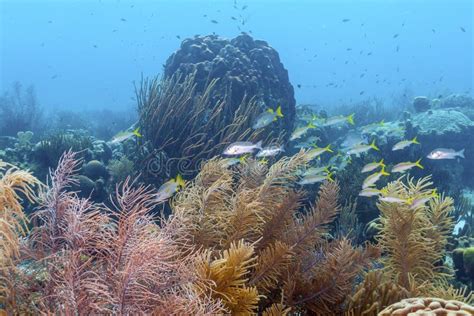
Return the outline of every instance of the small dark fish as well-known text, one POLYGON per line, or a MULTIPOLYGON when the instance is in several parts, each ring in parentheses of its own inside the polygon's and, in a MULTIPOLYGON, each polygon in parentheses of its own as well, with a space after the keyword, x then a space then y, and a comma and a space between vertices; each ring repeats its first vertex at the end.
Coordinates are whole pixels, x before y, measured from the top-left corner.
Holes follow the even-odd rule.
POLYGON ((52 22, 52 20, 49 20, 48 23, 51 24, 52 22))
POLYGON ((297 87, 300 88, 301 88, 301 84, 297 84, 297 87))
POLYGON ((399 52, 399 45, 397 45, 396 50, 396 52, 399 52))
POLYGON ((53 79, 53 80, 57 78, 59 76, 56 74, 52 76, 51 75, 51 79, 53 79))
POLYGON ((117 29, 113 29, 112 31, 113 33, 117 32, 117 29))
POLYGON ((233 20, 237 20, 237 18, 233 16, 231 16, 232 21, 233 20))
POLYGON ((466 30, 462 27, 460 27, 460 28, 462 32, 466 32, 466 30))
POLYGON ((214 24, 218 24, 218 21, 214 20, 209 21, 214 24))
POLYGON ((362 95, 366 92, 364 91, 360 91, 360 93, 358 94, 362 95))
POLYGON ((97 45, 93 45, 94 49, 95 48, 99 47, 97 45))
POLYGON ((348 61, 346 59, 345 64, 348 64, 348 61))
POLYGON ((443 98, 443 95, 440 94, 440 96, 439 94, 437 98, 439 99, 443 98))
POLYGON ((178 39, 181 39, 180 35, 176 35, 177 40, 178 39))
POLYGON ((207 14, 204 14, 203 17, 207 17, 207 14))
POLYGON ((350 51, 352 50, 352 48, 348 48, 345 50, 350 51))
POLYGON ((347 18, 346 18, 341 21, 344 23, 348 22, 351 20, 347 18))
POLYGON ((244 5, 241 10, 244 10, 248 8, 248 5, 244 5))
POLYGON ((371 56, 372 54, 372 52, 370 52, 366 54, 368 55, 366 56, 371 56))
POLYGON ((398 32, 397 34, 395 34, 394 33, 393 38, 397 38, 399 36, 398 32))
POLYGON ((363 78, 365 75, 363 72, 360 76, 360 78, 363 78))
POLYGON ((436 33, 435 29, 432 29, 432 32, 435 33, 436 33))
POLYGON ((119 19, 123 22, 124 22, 128 21, 124 18, 119 19))

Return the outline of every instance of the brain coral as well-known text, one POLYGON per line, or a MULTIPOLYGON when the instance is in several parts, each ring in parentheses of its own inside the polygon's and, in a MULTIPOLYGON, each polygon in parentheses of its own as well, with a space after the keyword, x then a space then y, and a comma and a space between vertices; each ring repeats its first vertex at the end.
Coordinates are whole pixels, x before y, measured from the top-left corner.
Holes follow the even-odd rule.
POLYGON ((430 111, 417 114, 413 118, 413 126, 418 129, 418 134, 424 135, 433 134, 440 135, 452 133, 463 133, 465 132, 474 126, 474 122, 461 112, 453 110, 430 110, 430 111))

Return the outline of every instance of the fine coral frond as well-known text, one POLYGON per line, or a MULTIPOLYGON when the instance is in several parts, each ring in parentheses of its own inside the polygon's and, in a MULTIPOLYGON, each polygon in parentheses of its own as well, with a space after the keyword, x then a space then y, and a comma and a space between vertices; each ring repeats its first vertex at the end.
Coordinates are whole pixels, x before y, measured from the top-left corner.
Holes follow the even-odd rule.
POLYGON ((301 253, 313 248, 321 239, 324 234, 328 232, 328 224, 332 222, 340 209, 338 202, 339 188, 337 182, 325 182, 321 187, 319 193, 319 197, 314 207, 296 223, 294 228, 290 228, 287 243, 292 246, 297 254, 301 253))
POLYGON ((427 205, 421 205, 417 207, 412 207, 407 204, 379 202, 378 207, 381 213, 380 219, 381 229, 377 237, 380 245, 386 252, 386 256, 382 260, 385 272, 393 278, 394 282, 409 290, 413 293, 430 286, 427 282, 433 284, 446 281, 451 277, 448 269, 439 264, 443 256, 448 237, 452 229, 452 220, 450 216, 453 203, 452 199, 443 197, 437 197, 430 187, 429 177, 416 181, 408 177, 405 184, 402 178, 388 184, 386 189, 389 195, 396 194, 399 198, 415 200, 427 197, 427 205))
POLYGON ((256 285, 260 292, 263 293, 276 289, 276 287, 281 280, 281 277, 291 264, 293 259, 293 255, 290 247, 282 242, 276 241, 275 243, 268 246, 267 248, 263 249, 259 255, 256 266, 249 283, 251 285, 256 285))
POLYGON ((29 202, 34 203, 37 198, 34 190, 40 186, 40 182, 32 175, 28 171, 23 171, 14 166, 4 162, 0 161, 0 306, 4 306, 12 311, 16 309, 15 285, 18 272, 16 265, 20 258, 20 245, 21 238, 25 236, 28 230, 27 228, 28 220, 23 211, 22 203, 22 198, 26 198, 29 202))
POLYGON ((272 304, 272 305, 264 310, 262 314, 264 316, 285 316, 289 314, 291 310, 291 308, 285 308, 285 306, 281 304, 272 304))
MULTIPOLYGON (((202 255, 202 260, 198 268, 198 272, 203 280, 208 280, 211 282, 210 286, 211 296, 222 301, 229 312, 234 313, 242 313, 246 314, 253 313, 256 309, 259 298, 256 287, 248 287, 246 284, 249 271, 254 265, 255 258, 253 257, 254 251, 253 246, 246 244, 242 241, 235 244, 231 244, 229 250, 222 252, 218 258, 212 260, 210 252, 207 252, 202 255)), ((205 287, 204 292, 210 291, 205 287)))

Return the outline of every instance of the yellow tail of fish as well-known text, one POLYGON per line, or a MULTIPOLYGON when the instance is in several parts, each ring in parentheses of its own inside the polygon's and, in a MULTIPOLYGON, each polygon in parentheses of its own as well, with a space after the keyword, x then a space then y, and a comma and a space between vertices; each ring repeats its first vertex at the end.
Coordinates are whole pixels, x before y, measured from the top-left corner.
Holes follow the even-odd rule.
POLYGON ((179 185, 177 186, 183 187, 185 186, 185 182, 181 175, 179 173, 176 177, 175 182, 179 185))
POLYGON ((139 131, 139 127, 137 128, 133 131, 133 135, 137 136, 138 137, 142 137, 142 135, 139 131))
POLYGON ((334 151, 330 148, 331 146, 331 144, 328 144, 324 149, 325 151, 333 153, 334 151))
POLYGON ((333 173, 331 172, 330 172, 326 175, 326 179, 331 182, 334 182, 334 179, 332 177, 333 173))
POLYGON ((316 126, 310 121, 307 126, 309 128, 316 128, 316 126))
POLYGON ((381 175, 385 176, 389 176, 391 174, 387 172, 386 173, 385 167, 382 167, 382 170, 380 171, 381 175))
POLYGON ((383 158, 378 162, 379 166, 385 167, 386 165, 384 163, 384 159, 383 158))
POLYGON ((276 113, 276 117, 280 117, 280 118, 284 117, 283 113, 282 112, 280 104, 277 108, 276 113))
POLYGON ((239 162, 242 164, 246 163, 247 160, 249 156, 249 154, 245 154, 247 155, 244 155, 240 157, 239 158, 239 162))
POLYGON ((373 140, 371 144, 369 146, 375 150, 379 151, 380 150, 375 144, 375 140, 373 140))
POLYGON ((415 166, 419 167, 420 169, 424 169, 424 167, 420 164, 421 160, 421 158, 415 162, 415 166))
POLYGON ((417 136, 416 136, 410 141, 414 144, 419 144, 421 143, 417 140, 417 136))
POLYGON ((356 113, 354 113, 350 114, 347 118, 348 124, 349 122, 352 126, 353 125, 355 124, 354 119, 354 114, 356 113))

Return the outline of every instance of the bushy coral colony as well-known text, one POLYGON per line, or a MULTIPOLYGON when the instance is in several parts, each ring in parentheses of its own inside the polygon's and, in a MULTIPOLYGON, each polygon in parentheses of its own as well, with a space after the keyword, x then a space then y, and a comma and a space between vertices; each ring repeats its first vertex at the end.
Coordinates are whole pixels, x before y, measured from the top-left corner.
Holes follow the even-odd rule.
MULTIPOLYGON (((266 315, 296 313, 337 314, 350 313, 358 315, 373 314, 403 298, 437 296, 447 300, 472 301, 472 294, 451 287, 452 271, 443 262, 445 248, 454 223, 450 216, 454 201, 447 197, 430 197, 427 205, 413 209, 408 205, 380 202, 377 224, 376 242, 358 246, 337 232, 334 225, 341 210, 338 182, 326 182, 320 187, 317 199, 306 207, 302 205, 307 195, 296 187, 297 173, 308 168, 308 152, 302 151, 294 156, 282 158, 270 166, 252 159, 235 169, 229 169, 221 158, 212 159, 205 164, 195 179, 176 195, 171 205, 172 214, 168 219, 153 215, 153 209, 157 206, 156 191, 127 179, 118 187, 109 207, 97 204, 66 189, 78 181, 75 176, 80 164, 77 153, 64 153, 46 188, 27 172, 3 163, 0 184, 2 251, 1 287, 2 309, 7 313, 112 314, 247 314, 262 313, 266 315), (20 202, 21 195, 38 204, 38 210, 29 218, 23 213, 20 202)), ((410 178, 402 178, 386 185, 387 192, 397 192, 401 197, 417 199, 429 195, 433 190, 428 178, 415 181, 410 178)), ((464 303, 459 311, 474 312, 464 303)))
MULTIPOLYGON (((402 99, 398 113, 379 99, 328 109, 317 104, 295 105, 292 85, 275 49, 244 34, 230 41, 213 35, 184 40, 181 48, 168 59, 163 78, 145 79, 136 88, 138 112, 132 121, 123 119, 108 130, 84 114, 84 120, 66 113, 48 129, 41 121, 32 89, 27 91, 28 98, 0 98, 0 303, 0 315, 348 315, 474 315, 474 219, 474 184, 469 160, 474 152, 474 99, 464 95, 402 99), (25 111, 38 111, 22 119, 25 111), (13 130, 9 118, 18 122, 13 130), (10 107, 21 101, 22 107, 10 107)), ((13 92, 20 97, 23 93, 18 85, 13 92)))

